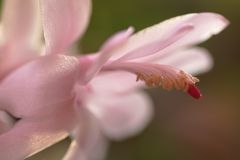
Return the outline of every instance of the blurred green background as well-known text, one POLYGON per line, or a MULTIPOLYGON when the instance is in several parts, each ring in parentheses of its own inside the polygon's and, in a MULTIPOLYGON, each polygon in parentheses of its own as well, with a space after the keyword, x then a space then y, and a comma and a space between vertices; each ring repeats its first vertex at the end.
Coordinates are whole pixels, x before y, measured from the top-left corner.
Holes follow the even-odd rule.
MULTIPOLYGON (((197 101, 184 94, 177 92, 167 92, 160 89, 147 90, 154 100, 155 106, 155 116, 152 122, 145 131, 138 136, 122 142, 112 142, 107 158, 107 160, 240 160, 240 101, 240 73, 239 51, 240 43, 240 0, 123 0, 119 1, 115 0, 93 0, 93 14, 90 26, 81 43, 81 49, 85 52, 96 51, 103 41, 114 32, 133 26, 138 30, 175 16, 187 13, 208 11, 223 14, 226 18, 230 20, 231 24, 224 32, 201 45, 209 49, 214 57, 215 65, 212 71, 206 74, 198 76, 202 82, 198 84, 204 95, 202 99, 197 101)), ((69 140, 65 140, 30 158, 27 160, 57 160, 62 157, 69 144, 69 140)))

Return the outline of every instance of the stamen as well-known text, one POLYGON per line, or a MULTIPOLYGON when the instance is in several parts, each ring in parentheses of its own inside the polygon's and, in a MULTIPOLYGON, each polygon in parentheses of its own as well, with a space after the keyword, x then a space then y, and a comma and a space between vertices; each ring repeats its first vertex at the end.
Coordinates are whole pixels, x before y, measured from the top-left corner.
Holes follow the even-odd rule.
POLYGON ((103 70, 125 70, 132 73, 136 74, 136 81, 140 80, 145 82, 145 84, 149 87, 161 87, 164 89, 169 91, 173 89, 181 90, 188 93, 188 94, 197 99, 201 98, 201 94, 199 90, 195 85, 195 83, 199 82, 199 79, 183 71, 168 65, 154 64, 148 63, 126 62, 121 62, 119 63, 109 63, 111 64, 105 66, 103 70))
MULTIPOLYGON (((188 91, 190 87, 188 86, 194 86, 195 83, 200 81, 195 77, 191 76, 191 75, 186 73, 182 71, 179 71, 179 73, 174 73, 174 74, 170 72, 165 72, 160 75, 158 74, 139 73, 135 73, 137 74, 136 82, 137 81, 141 80, 145 82, 145 84, 149 87, 160 87, 160 86, 164 89, 169 90, 169 91, 175 88, 175 89, 179 90, 188 91)), ((196 96, 197 98, 197 93, 196 96)))

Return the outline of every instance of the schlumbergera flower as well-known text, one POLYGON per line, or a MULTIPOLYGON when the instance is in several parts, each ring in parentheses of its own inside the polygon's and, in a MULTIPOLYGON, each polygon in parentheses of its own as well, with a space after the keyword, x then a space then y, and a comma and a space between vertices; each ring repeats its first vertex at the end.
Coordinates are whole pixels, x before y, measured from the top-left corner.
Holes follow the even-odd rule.
POLYGON ((135 34, 132 27, 114 35, 107 40, 96 54, 86 54, 79 56, 70 55, 71 46, 85 31, 89 20, 91 9, 91 0, 26 0, 22 1, 16 0, 6 0, 4 4, 1 28, 0 61, 0 153, 1 159, 12 160, 24 159, 71 135, 72 141, 64 160, 74 160, 99 159, 103 158, 107 145, 106 137, 115 140, 120 140, 136 134, 142 130, 150 120, 152 115, 152 104, 147 95, 141 90, 144 86, 161 87, 167 90, 176 89, 186 92, 198 99, 201 95, 195 84, 199 80, 191 75, 210 70, 212 61, 207 50, 192 46, 202 42, 221 31, 228 25, 228 21, 220 15, 213 13, 199 13, 183 15, 163 22, 143 30, 135 34), (45 45, 43 50, 41 40, 41 30, 44 34, 45 45))

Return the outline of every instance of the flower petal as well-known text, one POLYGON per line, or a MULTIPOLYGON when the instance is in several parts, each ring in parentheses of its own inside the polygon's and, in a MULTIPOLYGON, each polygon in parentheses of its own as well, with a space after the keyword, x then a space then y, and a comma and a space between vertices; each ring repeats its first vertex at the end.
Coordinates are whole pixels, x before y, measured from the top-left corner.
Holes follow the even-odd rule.
POLYGON ((3 79, 4 77, 5 76, 18 67, 29 61, 34 59, 38 56, 38 52, 27 47, 23 47, 17 46, 5 45, 0 47, 0 79, 3 79))
POLYGON ((75 79, 78 67, 78 60, 74 57, 59 55, 52 55, 48 56, 45 56, 30 62, 16 70, 3 79, 0 85, 0 98, 1 104, 0 108, 7 111, 16 117, 34 117, 52 113, 57 109, 54 107, 60 107, 66 105, 71 102, 73 97, 72 90, 75 83, 75 79))
POLYGON ((79 121, 78 126, 73 134, 73 140, 69 148, 67 153, 64 158, 64 160, 100 160, 104 159, 107 150, 108 144, 106 139, 103 135, 99 127, 98 123, 96 119, 92 113, 87 110, 84 106, 77 106, 77 109, 79 121))
POLYGON ((0 134, 1 134, 5 132, 11 128, 11 126, 12 128, 15 122, 15 119, 8 114, 7 112, 0 110, 0 134))
POLYGON ((112 55, 112 52, 122 46, 128 39, 132 34, 134 30, 132 27, 130 27, 126 30, 124 30, 117 33, 112 36, 104 43, 99 52, 92 55, 86 56, 84 58, 82 57, 80 58, 80 62, 84 65, 86 66, 87 64, 86 63, 88 62, 92 64, 88 64, 89 68, 88 67, 87 72, 83 73, 85 74, 80 76, 84 77, 84 79, 80 79, 79 82, 79 83, 84 84, 91 80, 101 69, 102 67, 108 60, 112 55))
POLYGON ((59 1, 53 0, 40 0, 40 5, 42 12, 43 23, 43 27, 46 45, 46 54, 55 54, 62 53, 75 41, 84 33, 88 24, 91 11, 91 0, 57 0, 59 1))
MULTIPOLYGON (((33 0, 26 0, 22 1, 16 0, 5 0, 4 3, 3 9, 2 26, 1 30, 3 38, 3 44, 8 43, 8 45, 15 46, 17 45, 20 49, 26 47, 30 47, 28 48, 39 46, 40 40, 40 32, 41 34, 40 26, 39 9, 38 2, 33 0)), ((14 54, 18 54, 18 51, 17 53, 14 54)))
POLYGON ((100 49, 101 52, 105 53, 109 52, 108 53, 117 48, 121 46, 121 44, 124 44, 133 33, 134 32, 134 28, 133 27, 129 27, 128 29, 121 31, 113 35, 104 43, 100 49))
POLYGON ((193 44, 198 44, 205 41, 214 35, 218 34, 223 30, 229 25, 229 21, 224 17, 221 15, 214 13, 210 13, 205 12, 207 13, 202 13, 196 14, 189 19, 188 21, 194 26, 194 30, 185 36, 178 44, 174 44, 173 48, 174 47, 185 46, 195 45, 193 44))
POLYGON ((187 46, 203 42, 209 38, 213 35, 217 34, 221 31, 227 26, 229 22, 222 16, 215 13, 201 13, 197 14, 189 14, 173 18, 143 30, 132 36, 126 44, 126 45, 121 48, 114 53, 115 55, 114 60, 118 59, 118 58, 122 57, 121 60, 128 60, 136 58, 142 58, 140 57, 151 55, 161 50, 165 52, 172 50, 176 50, 178 48, 183 46, 187 46), (193 29, 190 29, 192 25, 193 29), (180 32, 184 30, 186 32, 180 32))
MULTIPOLYGON (((192 30, 193 30, 193 26, 189 24, 184 25, 180 26, 174 30, 168 35, 164 35, 160 38, 152 42, 145 42, 149 44, 144 44, 138 48, 134 49, 118 59, 116 60, 119 61, 130 60, 132 59, 139 58, 151 55, 156 53, 159 51, 163 50, 179 40, 192 30)), ((141 33, 140 31, 139 35, 141 33)), ((144 32, 143 30, 142 32, 144 32)))
POLYGON ((144 129, 151 119, 153 112, 152 103, 148 96, 142 92, 134 92, 130 94, 124 94, 120 96, 106 96, 96 95, 96 99, 91 100, 88 107, 97 118, 105 135, 115 140, 120 140, 134 135, 140 132, 144 129))
POLYGON ((55 124, 51 123, 51 118, 49 118, 44 120, 44 119, 36 121, 33 119, 24 120, 20 120, 12 129, 5 133, 0 135, 0 156, 2 159, 11 160, 24 159, 31 155, 36 153, 63 139, 67 136, 67 132, 66 132, 62 130, 58 130, 55 128, 55 124))
POLYGON ((208 71, 212 68, 213 64, 213 60, 210 54, 207 50, 203 48, 195 47, 196 48, 192 48, 182 49, 168 54, 156 56, 156 57, 150 62, 155 63, 170 65, 183 70, 189 73, 194 75, 203 73, 208 71))

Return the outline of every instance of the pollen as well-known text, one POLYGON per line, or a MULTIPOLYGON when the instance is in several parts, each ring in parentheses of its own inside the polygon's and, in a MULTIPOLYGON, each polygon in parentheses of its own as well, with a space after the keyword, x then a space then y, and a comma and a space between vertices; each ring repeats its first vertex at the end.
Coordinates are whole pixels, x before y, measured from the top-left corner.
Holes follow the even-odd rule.
MULTIPOLYGON (((164 89, 169 91, 173 89, 185 91, 185 92, 189 91, 190 86, 195 86, 195 83, 199 82, 199 79, 196 78, 191 75, 186 73, 183 71, 178 71, 177 73, 167 72, 159 74, 138 73, 136 74, 137 76, 136 81, 138 81, 140 80, 145 82, 146 86, 151 87, 161 87, 164 89)), ((193 91, 191 88, 190 91, 193 91)))

